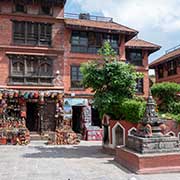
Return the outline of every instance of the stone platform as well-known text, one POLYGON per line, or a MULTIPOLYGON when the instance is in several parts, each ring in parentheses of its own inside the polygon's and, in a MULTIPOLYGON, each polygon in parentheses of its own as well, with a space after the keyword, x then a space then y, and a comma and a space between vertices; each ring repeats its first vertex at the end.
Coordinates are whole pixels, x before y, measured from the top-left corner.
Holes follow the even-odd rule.
POLYGON ((180 172, 180 152, 166 153, 159 153, 147 154, 143 154, 137 153, 126 148, 122 148, 118 147, 116 149, 116 153, 115 160, 123 166, 130 170, 131 171, 137 174, 148 174, 161 173, 180 172))
POLYGON ((127 147, 132 150, 136 151, 136 152, 144 154, 145 153, 161 153, 172 152, 176 152, 180 151, 180 148, 179 141, 178 137, 169 136, 153 137, 146 138, 135 136, 128 136, 127 147))

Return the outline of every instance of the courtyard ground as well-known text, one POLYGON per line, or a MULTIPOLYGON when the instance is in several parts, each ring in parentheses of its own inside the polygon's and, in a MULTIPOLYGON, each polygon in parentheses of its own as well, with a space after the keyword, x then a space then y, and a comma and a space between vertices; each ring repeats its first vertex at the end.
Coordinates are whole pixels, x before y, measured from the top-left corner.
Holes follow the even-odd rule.
POLYGON ((73 146, 46 146, 43 141, 35 142, 35 141, 27 146, 0 146, 0 180, 128 180, 134 177, 138 180, 180 180, 180 173, 165 174, 147 175, 136 175, 128 171, 122 167, 117 164, 114 160, 113 156, 108 155, 102 153, 101 148, 101 142, 88 142, 82 141, 79 145, 73 146))

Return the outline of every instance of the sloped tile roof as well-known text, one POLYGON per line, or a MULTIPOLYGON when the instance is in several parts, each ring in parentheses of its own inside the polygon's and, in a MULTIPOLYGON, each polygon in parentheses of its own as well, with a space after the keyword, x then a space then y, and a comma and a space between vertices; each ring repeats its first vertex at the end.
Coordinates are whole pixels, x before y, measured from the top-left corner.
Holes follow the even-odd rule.
POLYGON ((129 48, 127 47, 131 48, 135 47, 134 48, 140 47, 138 48, 146 48, 154 50, 158 50, 162 47, 160 46, 147 41, 139 39, 133 39, 131 40, 126 43, 126 47, 129 48))
POLYGON ((114 22, 110 22, 96 21, 80 19, 66 19, 64 20, 66 25, 73 26, 77 26, 93 28, 97 28, 101 29, 112 30, 116 31, 125 32, 136 35, 138 32, 138 31, 125 26, 114 22))
POLYGON ((180 48, 178 49, 177 49, 166 54, 165 54, 159 58, 153 61, 149 66, 152 68, 156 65, 160 63, 168 60, 173 59, 179 56, 180 56, 180 48))

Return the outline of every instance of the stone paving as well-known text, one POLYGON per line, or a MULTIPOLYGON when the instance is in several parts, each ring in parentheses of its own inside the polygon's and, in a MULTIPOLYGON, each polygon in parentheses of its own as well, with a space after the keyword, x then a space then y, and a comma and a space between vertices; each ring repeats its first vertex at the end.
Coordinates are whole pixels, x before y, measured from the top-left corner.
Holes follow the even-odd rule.
POLYGON ((113 159, 113 156, 108 155, 101 152, 101 142, 88 142, 82 141, 79 145, 75 146, 47 146, 41 141, 37 142, 33 141, 30 145, 26 146, 0 146, 0 180, 131 180, 129 179, 135 180, 131 177, 134 177, 138 180, 180 180, 180 173, 165 174, 147 175, 140 175, 140 176, 133 174, 117 164, 113 159))

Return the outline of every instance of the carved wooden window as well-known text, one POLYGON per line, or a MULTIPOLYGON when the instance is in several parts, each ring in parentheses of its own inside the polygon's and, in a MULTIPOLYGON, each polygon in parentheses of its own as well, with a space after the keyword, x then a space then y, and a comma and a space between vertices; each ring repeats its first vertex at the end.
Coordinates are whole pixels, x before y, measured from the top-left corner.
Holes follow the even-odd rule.
POLYGON ((143 65, 143 61, 142 50, 132 50, 130 49, 126 51, 126 58, 128 62, 134 65, 138 66, 142 66, 143 65))
POLYGON ((136 84, 137 82, 136 87, 136 93, 140 93, 140 94, 144 92, 143 87, 144 87, 143 78, 139 78, 138 80, 137 78, 136 84))
POLYGON ((37 59, 36 59, 32 56, 33 57, 29 57, 26 61, 27 71, 26 73, 29 75, 33 76, 38 75, 38 66, 37 59))
POLYGON ((52 76, 52 61, 50 60, 44 60, 46 61, 41 61, 40 64, 40 75, 43 76, 52 76))
POLYGON ((71 66, 71 87, 74 88, 83 88, 82 81, 82 75, 80 71, 80 66, 71 66))
POLYGON ((12 60, 12 73, 16 75, 23 75, 24 73, 24 61, 20 60, 12 60))
POLYGON ((177 74, 177 64, 175 60, 170 60, 172 61, 167 62, 167 66, 168 76, 174 75, 177 74))
POLYGON ((52 32, 52 24, 42 23, 27 22, 17 21, 13 21, 13 39, 15 44, 36 45, 51 46, 52 32))
POLYGON ((10 60, 11 64, 10 69, 10 83, 13 84, 25 84, 29 85, 38 84, 52 84, 53 78, 53 61, 49 57, 41 56, 31 56, 23 55, 19 56, 13 55, 9 55, 10 60))

